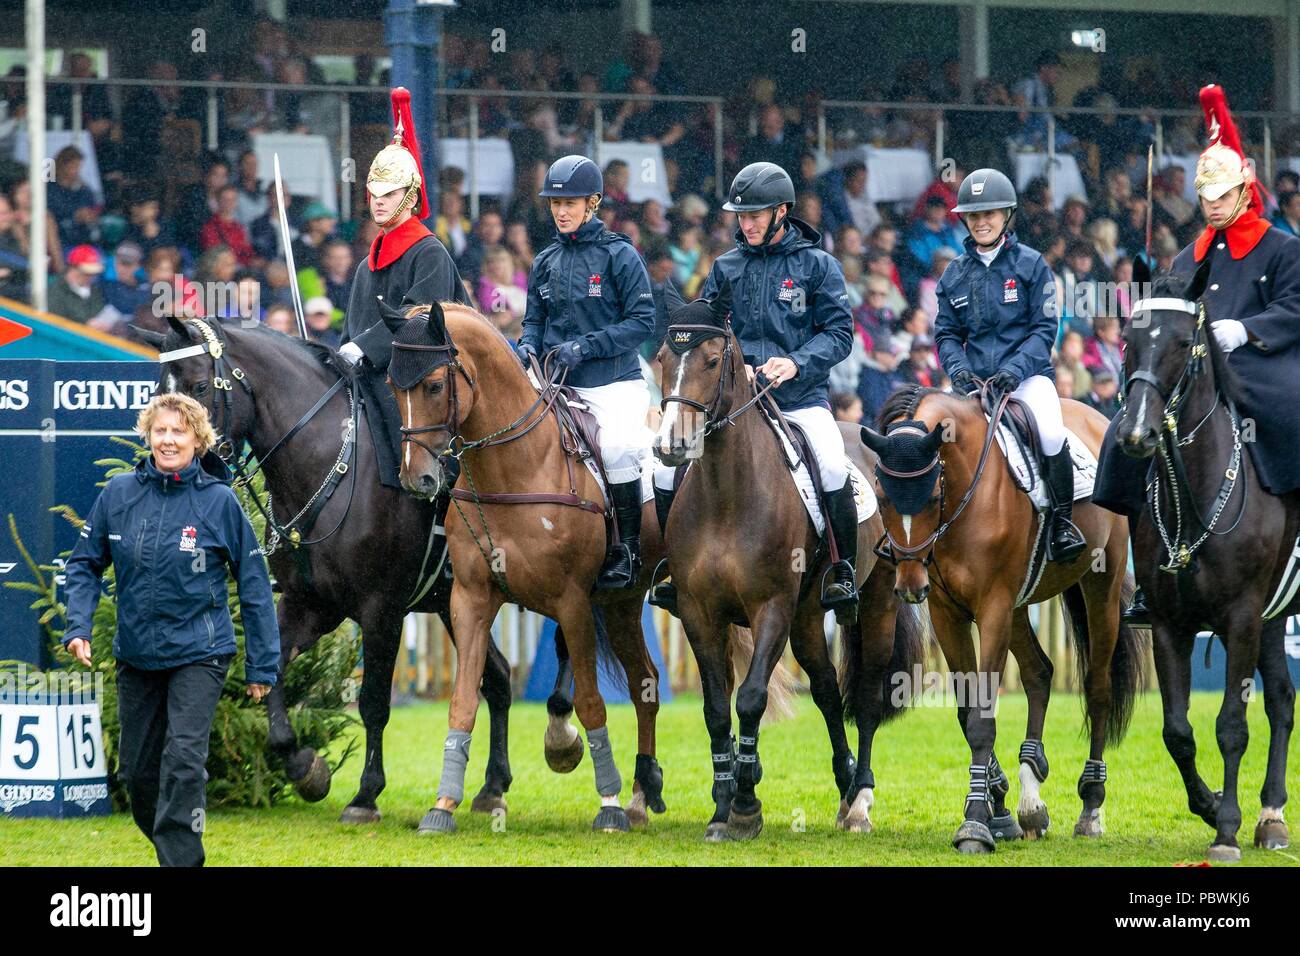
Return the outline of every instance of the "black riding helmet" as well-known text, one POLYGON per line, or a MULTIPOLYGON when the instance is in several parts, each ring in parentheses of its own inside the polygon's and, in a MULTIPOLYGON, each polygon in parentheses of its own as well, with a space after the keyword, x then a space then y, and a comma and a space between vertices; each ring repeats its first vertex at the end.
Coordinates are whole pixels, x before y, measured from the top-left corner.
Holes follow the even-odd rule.
MULTIPOLYGON (((724 210, 735 212, 751 212, 775 207, 783 204, 793 207, 795 203, 795 188, 790 175, 778 165, 768 162, 757 162, 744 167, 736 176, 731 186, 728 199, 723 205, 724 210)), ((762 244, 767 244, 779 223, 775 214, 764 235, 762 244)))
POLYGON ((965 213, 1002 209, 1009 209, 1007 220, 997 238, 999 241, 1010 228, 1018 205, 1016 190, 1007 176, 996 169, 982 168, 968 174, 959 187, 957 204, 952 211, 960 216, 965 213))
POLYGON ((603 176, 598 166, 589 158, 577 154, 565 156, 556 161, 549 167, 543 187, 538 195, 542 197, 584 197, 596 194, 603 194, 603 176))

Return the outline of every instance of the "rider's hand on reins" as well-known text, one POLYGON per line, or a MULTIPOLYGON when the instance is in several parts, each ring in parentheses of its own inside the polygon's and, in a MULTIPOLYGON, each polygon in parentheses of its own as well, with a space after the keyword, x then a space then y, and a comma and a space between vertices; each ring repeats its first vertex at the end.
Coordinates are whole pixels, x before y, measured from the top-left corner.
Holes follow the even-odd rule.
POLYGON ((757 370, 776 388, 783 382, 796 378, 799 373, 798 365, 791 359, 784 357, 773 357, 757 370))

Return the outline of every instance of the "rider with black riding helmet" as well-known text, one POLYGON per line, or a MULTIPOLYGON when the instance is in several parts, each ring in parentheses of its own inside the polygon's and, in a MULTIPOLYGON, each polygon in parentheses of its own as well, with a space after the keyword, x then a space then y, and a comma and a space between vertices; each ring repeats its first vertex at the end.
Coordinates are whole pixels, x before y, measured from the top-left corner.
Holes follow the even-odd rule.
MULTIPOLYGON (((762 374, 774 387, 770 393, 786 418, 801 425, 812 447, 826 499, 828 531, 833 534, 840 556, 823 583, 821 605, 840 614, 856 607, 858 596, 855 577, 857 511, 842 438, 829 406, 828 371, 850 354, 854 333, 843 273, 839 262, 820 248, 820 234, 808 224, 791 216, 796 194, 789 173, 773 163, 757 162, 744 167, 734 179, 724 209, 738 213, 736 248, 716 259, 701 291, 701 298, 712 301, 729 289, 732 327, 742 348, 748 369, 762 374)), ((663 524, 674 492, 662 487, 658 472, 655 483, 657 509, 663 524)), ((658 586, 651 603, 672 607, 676 596, 672 583, 658 586)))
POLYGON ((599 167, 585 156, 569 155, 550 166, 540 196, 547 198, 557 232, 555 239, 536 256, 530 273, 527 306, 517 352, 527 368, 530 360, 555 350, 555 362, 569 370, 566 384, 573 387, 600 423, 601 453, 618 527, 620 546, 612 548, 596 582, 597 589, 634 588, 640 573, 641 451, 650 445, 646 424, 650 395, 639 366, 638 347, 654 332, 655 306, 650 281, 642 259, 627 236, 607 230, 596 214, 604 186, 599 167))
POLYGON ((1010 393, 1031 409, 1046 462, 1046 484, 1051 504, 1051 525, 1046 548, 1050 562, 1070 563, 1086 548, 1086 541, 1071 519, 1074 486, 1073 469, 1060 403, 1055 387, 1051 352, 1059 327, 1055 280, 1041 253, 1018 242, 1011 228, 1018 200, 1011 181, 1000 171, 985 168, 970 173, 960 185, 955 211, 971 233, 964 241, 966 252, 948 265, 936 289, 938 304, 935 334, 940 360, 957 393, 978 393, 977 379, 985 380, 995 396, 1010 393))

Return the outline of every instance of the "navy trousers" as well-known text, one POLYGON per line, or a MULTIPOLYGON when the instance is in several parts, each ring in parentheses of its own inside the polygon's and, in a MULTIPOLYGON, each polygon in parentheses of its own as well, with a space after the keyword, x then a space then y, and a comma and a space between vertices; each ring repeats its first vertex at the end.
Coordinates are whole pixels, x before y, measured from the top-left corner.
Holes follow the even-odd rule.
POLYGON ((206 766, 210 732, 231 656, 223 655, 166 670, 141 670, 119 661, 117 668, 117 692, 121 730, 119 746, 120 772, 129 795, 133 818, 143 833, 153 842, 160 866, 202 866, 205 858, 202 839, 206 815, 206 766))

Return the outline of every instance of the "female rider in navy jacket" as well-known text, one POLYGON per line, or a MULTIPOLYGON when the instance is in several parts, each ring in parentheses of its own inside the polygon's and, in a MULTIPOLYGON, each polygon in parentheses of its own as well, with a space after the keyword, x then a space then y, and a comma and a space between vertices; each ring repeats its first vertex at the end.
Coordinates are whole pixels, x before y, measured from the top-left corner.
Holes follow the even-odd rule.
POLYGON ((650 446, 646 421, 650 398, 640 367, 638 348, 654 331, 655 307, 650 280, 643 261, 628 236, 608 231, 595 215, 604 187, 600 170, 589 158, 571 154, 551 164, 540 196, 548 198, 557 229, 556 239, 536 256, 530 273, 527 306, 517 351, 523 363, 556 349, 556 360, 570 371, 567 380, 599 421, 602 462, 608 479, 621 543, 609 555, 596 583, 598 590, 634 587, 640 575, 641 455, 650 446))
POLYGON ((1046 483, 1052 506, 1052 524, 1048 538, 1049 561, 1071 563, 1087 545, 1071 518, 1073 494, 1073 469, 1050 355, 1059 327, 1055 281, 1041 253, 1019 243, 1010 229, 1017 203, 1014 187, 1005 175, 991 168, 971 172, 962 182, 954 211, 961 216, 971 234, 965 241, 966 252, 948 265, 937 287, 938 308, 935 335, 941 363, 957 392, 975 392, 978 379, 985 380, 996 393, 1011 393, 1031 408, 1047 465, 1046 483))

